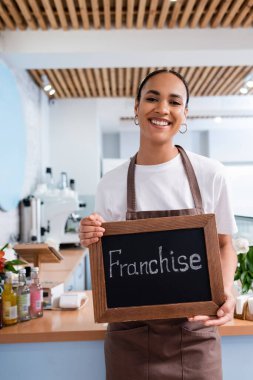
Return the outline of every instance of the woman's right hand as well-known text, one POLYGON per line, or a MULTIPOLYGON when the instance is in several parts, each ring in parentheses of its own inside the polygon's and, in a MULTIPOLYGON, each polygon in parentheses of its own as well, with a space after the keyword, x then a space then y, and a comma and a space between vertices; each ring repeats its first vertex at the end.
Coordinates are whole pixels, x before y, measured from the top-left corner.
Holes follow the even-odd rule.
POLYGON ((105 222, 103 218, 98 214, 96 213, 92 213, 92 214, 82 219, 80 222, 79 236, 81 245, 82 246, 88 247, 90 244, 95 243, 102 237, 105 230, 101 225, 105 222))

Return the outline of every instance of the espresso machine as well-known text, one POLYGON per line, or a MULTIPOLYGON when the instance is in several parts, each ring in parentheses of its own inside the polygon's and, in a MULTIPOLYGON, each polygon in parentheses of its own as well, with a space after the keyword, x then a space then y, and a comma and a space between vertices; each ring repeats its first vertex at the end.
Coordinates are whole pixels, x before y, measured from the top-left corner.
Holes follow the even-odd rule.
POLYGON ((61 244, 78 244, 79 242, 78 229, 81 218, 79 215, 79 203, 77 197, 64 193, 61 193, 55 196, 46 196, 42 197, 43 205, 42 220, 42 224, 44 227, 44 241, 49 240, 47 239, 53 240, 61 244))
POLYGON ((35 194, 31 195, 20 202, 20 239, 22 243, 35 242, 42 243, 50 240, 56 243, 56 245, 65 244, 79 244, 78 228, 81 217, 79 213, 81 207, 85 207, 85 204, 79 204, 77 194, 71 191, 40 192, 36 190, 35 194))

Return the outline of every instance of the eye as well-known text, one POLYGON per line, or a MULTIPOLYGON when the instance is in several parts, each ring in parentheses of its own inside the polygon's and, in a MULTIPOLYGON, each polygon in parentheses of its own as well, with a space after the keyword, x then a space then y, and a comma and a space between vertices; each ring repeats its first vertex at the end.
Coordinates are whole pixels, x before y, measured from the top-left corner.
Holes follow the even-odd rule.
POLYGON ((169 101, 170 104, 174 106, 179 106, 182 104, 180 102, 175 100, 173 100, 169 101))
POLYGON ((148 97, 147 96, 146 101, 150 102, 154 102, 158 100, 157 99, 153 97, 148 97))

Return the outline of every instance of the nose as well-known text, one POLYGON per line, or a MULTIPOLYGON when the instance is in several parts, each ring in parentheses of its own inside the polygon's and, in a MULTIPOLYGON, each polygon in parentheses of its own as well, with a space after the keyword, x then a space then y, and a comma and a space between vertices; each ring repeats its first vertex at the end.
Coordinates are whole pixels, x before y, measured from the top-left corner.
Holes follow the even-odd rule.
POLYGON ((160 114, 164 115, 169 114, 170 110, 169 112, 169 106, 167 100, 163 99, 165 100, 160 100, 160 101, 156 103, 156 106, 155 111, 160 114))

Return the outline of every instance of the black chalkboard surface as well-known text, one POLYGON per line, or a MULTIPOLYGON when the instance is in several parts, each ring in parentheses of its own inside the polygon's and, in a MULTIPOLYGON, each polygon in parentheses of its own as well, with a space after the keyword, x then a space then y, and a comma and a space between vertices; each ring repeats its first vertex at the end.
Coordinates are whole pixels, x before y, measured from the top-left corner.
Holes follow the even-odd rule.
POLYGON ((196 229, 189 229, 110 236, 102 237, 102 244, 107 300, 108 308, 124 307, 187 302, 211 301, 211 293, 203 227, 196 229))
POLYGON ((214 215, 209 214, 194 216, 168 217, 109 223, 104 224, 106 232, 98 243, 92 245, 90 256, 95 318, 98 322, 124 321, 128 320, 183 317, 199 314, 215 314, 218 308, 224 301, 224 297, 219 252, 219 248, 214 215))

